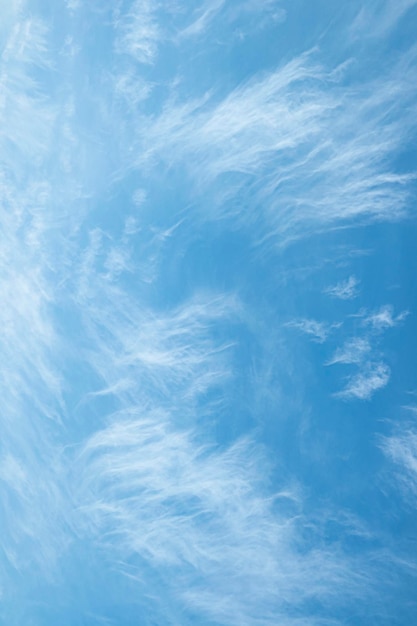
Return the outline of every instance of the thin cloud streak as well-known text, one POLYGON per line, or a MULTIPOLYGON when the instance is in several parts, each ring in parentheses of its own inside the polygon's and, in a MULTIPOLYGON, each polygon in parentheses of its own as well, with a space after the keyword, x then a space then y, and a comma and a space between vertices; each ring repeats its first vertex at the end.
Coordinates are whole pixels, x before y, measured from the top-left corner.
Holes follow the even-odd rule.
POLYGON ((366 339, 357 337, 347 340, 342 348, 337 349, 333 356, 325 365, 346 364, 361 364, 369 355, 371 351, 371 347, 369 341, 366 339))
POLYGON ((325 293, 332 297, 338 298, 342 300, 350 300, 356 298, 358 294, 358 286, 360 281, 354 276, 350 276, 349 278, 344 281, 342 281, 333 286, 327 288, 324 293, 325 293))
MULTIPOLYGON (((146 581, 158 574, 163 602, 174 616, 178 611, 220 623, 258 625, 276 624, 277 615, 283 624, 322 623, 323 617, 312 617, 306 607, 312 601, 324 607, 339 607, 340 589, 344 588, 344 598, 354 596, 358 601, 372 589, 371 578, 341 550, 319 549, 303 539, 305 524, 315 524, 303 515, 299 495, 287 489, 276 494, 268 486, 268 460, 262 448, 249 439, 221 447, 205 435, 204 423, 213 419, 211 404, 204 400, 210 391, 214 409, 224 400, 224 381, 233 374, 230 364, 232 346, 222 343, 218 330, 227 318, 239 317, 241 304, 233 298, 202 296, 162 315, 147 311, 124 293, 99 269, 106 238, 93 239, 81 260, 81 291, 74 292, 75 303, 84 310, 83 327, 93 348, 83 355, 102 384, 99 397, 92 395, 82 411, 88 412, 103 393, 115 410, 80 444, 71 460, 76 478, 72 496, 79 512, 74 523, 78 537, 94 546, 120 573, 136 581, 138 592, 147 598, 151 592, 146 581)), ((162 620, 159 604, 151 603, 151 614, 162 620)))
POLYGON ((324 343, 333 329, 339 327, 341 324, 331 324, 324 322, 320 322, 313 319, 302 319, 298 320, 294 320, 285 324, 285 326, 299 330, 303 333, 309 335, 312 339, 314 341, 318 343, 324 343))
POLYGON ((65 342, 54 325, 57 302, 55 280, 66 252, 63 244, 62 257, 54 254, 57 246, 71 231, 71 222, 64 211, 59 219, 56 212, 77 193, 67 189, 73 183, 71 174, 58 190, 54 185, 55 167, 50 166, 56 133, 57 107, 32 75, 50 76, 53 69, 48 52, 48 27, 36 17, 21 18, 25 3, 20 3, 13 16, 8 38, 1 55, 0 76, 3 97, 0 109, 0 187, 2 199, 0 210, 1 247, 0 252, 0 291, 2 295, 0 346, 1 355, 0 378, 2 392, 0 464, 0 515, 2 520, 0 569, 2 580, 2 603, 4 607, 18 603, 19 594, 36 579, 51 581, 59 572, 59 561, 71 542, 68 526, 71 504, 68 497, 67 472, 58 442, 65 417, 65 386, 61 364, 65 342), (47 179, 45 169, 52 173, 47 179))
POLYGON ((149 0, 141 0, 133 3, 129 12, 116 21, 118 36, 116 40, 116 52, 121 53, 128 54, 136 61, 143 64, 152 64, 155 60, 158 50, 158 45, 162 38, 161 30, 156 15, 157 5, 149 0))
POLYGON ((360 10, 351 27, 350 32, 353 39, 361 37, 378 38, 385 36, 397 27, 400 20, 405 17, 410 10, 417 5, 416 0, 386 0, 382 2, 372 2, 368 5, 360 10))
POLYGON ((405 499, 413 506, 417 505, 417 431, 414 424, 397 428, 397 432, 390 436, 381 438, 380 446, 387 457, 394 465, 395 469, 396 478, 402 490, 405 499))
MULTIPOLYGON (((393 115, 398 105, 415 100, 410 67, 414 53, 410 51, 385 78, 350 90, 339 88, 337 70, 328 69, 313 61, 318 52, 307 53, 259 79, 235 88, 225 99, 216 102, 210 93, 204 100, 170 105, 158 116, 146 122, 146 132, 138 131, 138 168, 157 159, 168 167, 181 165, 193 181, 194 193, 200 196, 216 179, 223 178, 223 193, 214 204, 208 219, 230 216, 246 224, 254 222, 268 231, 259 239, 263 246, 273 240, 279 244, 317 229, 349 224, 354 220, 395 220, 405 214, 413 174, 392 172, 388 163, 406 141, 414 122, 410 117, 393 115), (251 213, 235 214, 236 201, 243 188, 249 195, 254 209, 251 213)), ((350 69, 344 68, 341 76, 350 69)))
MULTIPOLYGON (((325 607, 339 607, 340 589, 344 588, 344 599, 352 595, 359 601, 365 588, 371 590, 371 578, 340 550, 320 549, 303 540, 304 526, 313 524, 302 513, 298 494, 287 490, 276 494, 267 487, 268 461, 262 448, 249 439, 220 447, 204 435, 204 421, 213 419, 211 406, 204 399, 210 391, 216 410, 230 371, 231 346, 226 346, 211 332, 228 318, 240 315, 240 302, 223 297, 195 299, 178 309, 158 315, 140 307, 100 272, 98 245, 92 240, 86 253, 89 263, 81 262, 83 289, 73 296, 85 311, 83 325, 93 349, 82 355, 103 383, 101 391, 116 408, 78 447, 71 463, 76 478, 72 496, 80 513, 74 521, 77 535, 92 544, 120 573, 136 581, 138 592, 148 598, 147 571, 160 578, 163 603, 175 615, 177 611, 220 623, 265 626, 276 623, 277 615, 283 624, 322 623, 322 618, 310 616, 304 607, 314 601, 325 607)), ((158 604, 151 603, 150 613, 163 620, 158 604)), ((88 411, 100 397, 92 395, 83 411, 88 411)))
MULTIPOLYGON (((120 569, 143 560, 153 568, 164 567, 167 602, 180 602, 188 612, 195 612, 219 623, 264 625, 276 623, 278 617, 283 624, 297 624, 305 618, 303 605, 313 598, 324 604, 335 602, 341 588, 347 596, 361 597, 361 577, 338 551, 316 550, 300 544, 303 521, 299 514, 285 515, 279 513, 280 505, 264 488, 266 468, 258 450, 249 442, 241 442, 222 452, 198 445, 191 433, 171 430, 171 417, 160 412, 145 413, 138 408, 114 416, 111 425, 88 440, 79 459, 84 468, 84 488, 88 495, 83 509, 93 522, 92 538, 97 537, 104 551, 121 555, 120 569), (287 611, 288 604, 293 607, 290 616, 287 611)), ((307 617, 311 624, 322 623, 321 618, 307 617)), ((138 575, 139 588, 147 584, 138 575)))
POLYGON ((397 315, 394 315, 392 305, 384 305, 379 310, 364 317, 363 324, 370 327, 373 331, 380 332, 393 328, 405 320, 409 313, 408 311, 403 311, 397 315))
POLYGON ((182 38, 201 36, 208 28, 213 19, 214 19, 221 10, 225 3, 225 0, 210 0, 207 2, 203 3, 202 8, 197 12, 199 13, 195 20, 180 32, 179 37, 182 38))
POLYGON ((380 349, 381 336, 388 330, 396 327, 401 324, 408 315, 408 311, 403 311, 395 317, 392 305, 384 305, 371 314, 366 310, 361 310, 356 314, 349 317, 360 318, 362 329, 361 336, 357 336, 346 339, 341 347, 336 349, 335 353, 325 364, 326 366, 343 365, 352 365, 356 366, 356 372, 348 377, 348 381, 344 388, 334 396, 345 399, 368 400, 378 391, 385 387, 388 383, 390 378, 390 368, 383 360, 383 354, 380 349))
POLYGON ((390 377, 390 368, 382 361, 377 363, 367 363, 358 373, 351 377, 343 390, 335 394, 335 396, 344 399, 348 399, 369 400, 375 392, 383 388, 388 384, 390 377))

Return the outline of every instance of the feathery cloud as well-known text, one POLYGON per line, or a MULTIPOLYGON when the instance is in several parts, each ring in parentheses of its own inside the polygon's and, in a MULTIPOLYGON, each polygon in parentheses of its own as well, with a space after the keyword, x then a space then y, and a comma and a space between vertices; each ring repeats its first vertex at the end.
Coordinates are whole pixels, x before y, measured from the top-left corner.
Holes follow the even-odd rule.
POLYGON ((180 32, 180 37, 191 37, 200 36, 208 27, 211 22, 221 10, 225 3, 225 0, 209 0, 204 2, 201 8, 197 12, 196 18, 185 28, 180 32))
MULTIPOLYGON (((387 115, 386 110, 395 111, 398 105, 413 101, 415 93, 411 85, 411 59, 401 68, 388 70, 384 80, 380 79, 366 85, 359 84, 352 90, 341 89, 335 68, 326 68, 314 60, 317 53, 309 52, 257 79, 237 87, 226 97, 219 101, 209 94, 205 99, 168 105, 160 115, 142 124, 138 137, 138 168, 156 159, 168 167, 180 164, 193 182, 194 194, 205 193, 210 185, 221 177, 223 190, 217 201, 214 194, 210 218, 230 215, 246 224, 255 222, 264 233, 259 240, 265 246, 268 241, 285 242, 316 229, 330 228, 357 220, 394 220, 404 214, 408 196, 408 185, 413 178, 410 173, 399 174, 389 168, 390 158, 407 139, 413 120, 408 116, 387 115), (253 208, 251 213, 236 212, 234 199, 243 191, 248 194, 253 208)), ((341 77, 349 72, 349 68, 340 69, 341 77)))
POLYGON ((365 316, 363 321, 364 325, 371 327, 374 331, 380 332, 396 326, 404 320, 409 315, 408 311, 403 311, 395 316, 393 312, 393 307, 390 305, 384 305, 377 311, 365 316))
POLYGON ((360 9, 350 29, 352 37, 355 39, 359 37, 371 37, 380 38, 387 34, 398 26, 398 22, 417 4, 415 0, 385 0, 380 3, 376 2, 372 2, 360 9))
MULTIPOLYGON (((116 553, 121 571, 131 574, 131 565, 146 561, 153 569, 163 567, 164 602, 170 605, 180 602, 188 614, 197 613, 207 619, 220 623, 259 625, 275 624, 277 619, 283 624, 295 624, 306 618, 313 624, 320 624, 322 617, 306 616, 304 607, 310 602, 333 603, 341 587, 346 595, 360 596, 361 576, 339 551, 316 550, 302 543, 302 517, 280 514, 280 500, 291 498, 291 494, 268 496, 264 488, 266 472, 258 450, 249 442, 240 442, 222 452, 199 445, 189 432, 172 430, 170 416, 153 412, 147 414, 139 407, 113 417, 113 423, 87 441, 78 462, 84 465, 84 489, 88 496, 82 508, 94 523, 92 539, 99 542, 107 554, 116 553)), ((147 588, 138 570, 138 586, 147 588)))
POLYGON ((324 343, 328 337, 333 328, 337 328, 340 324, 331 324, 323 322, 318 321, 313 319, 302 319, 298 320, 294 320, 285 324, 287 327, 294 328, 310 336, 311 336, 312 340, 319 343, 324 343))
POLYGON ((335 353, 327 363, 327 365, 344 364, 361 364, 369 355, 371 351, 371 346, 368 340, 364 338, 356 337, 346 341, 342 348, 337 349, 335 353))
POLYGON ((333 297, 338 298, 342 300, 350 300, 355 298, 358 294, 358 288, 359 282, 355 276, 351 276, 344 281, 342 281, 333 286, 327 288, 324 292, 325 293, 333 297))
POLYGON ((414 425, 401 426, 393 435, 381 438, 380 446, 386 455, 396 467, 396 477, 403 490, 404 495, 408 501, 411 495, 413 505, 417 503, 417 431, 414 425))
POLYGON ((128 54, 136 61, 140 63, 147 64, 153 63, 156 57, 158 49, 158 44, 162 38, 161 30, 156 15, 157 4, 147 0, 134 1, 128 13, 123 15, 117 22, 118 37, 116 41, 116 52, 128 54))
POLYGON ((383 362, 368 363, 356 374, 351 377, 343 390, 335 394, 338 397, 345 399, 350 399, 369 400, 375 392, 383 388, 388 384, 390 377, 390 368, 383 362))

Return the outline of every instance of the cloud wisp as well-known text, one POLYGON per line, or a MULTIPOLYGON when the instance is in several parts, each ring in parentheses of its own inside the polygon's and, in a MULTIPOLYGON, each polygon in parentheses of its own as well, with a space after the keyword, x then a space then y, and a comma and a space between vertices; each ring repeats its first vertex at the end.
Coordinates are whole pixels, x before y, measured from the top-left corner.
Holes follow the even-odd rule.
POLYGON ((308 606, 311 602, 332 606, 342 587, 346 598, 351 594, 360 599, 362 582, 369 585, 338 550, 316 550, 301 541, 304 519, 294 511, 292 515, 279 513, 283 503, 290 502, 291 493, 271 495, 264 487, 266 470, 258 450, 249 442, 241 442, 223 451, 199 445, 191 432, 172 430, 171 417, 161 412, 144 412, 139 408, 113 416, 112 424, 88 440, 78 461, 84 468, 84 488, 87 494, 83 509, 92 521, 92 538, 106 554, 117 558, 121 571, 131 576, 137 567, 137 587, 147 593, 141 562, 162 574, 164 602, 182 607, 186 614, 197 614, 217 623, 266 625, 276 623, 297 624, 307 619, 310 624, 322 623, 323 616, 309 615, 308 606))
POLYGON ((416 0, 386 0, 380 3, 372 2, 365 7, 361 8, 350 28, 351 36, 355 39, 362 37, 381 38, 388 34, 398 26, 398 22, 412 9, 416 6, 416 0), (368 27, 371 22, 372 28, 368 27))
POLYGON ((279 244, 318 229, 348 225, 354 221, 393 220, 402 216, 406 209, 412 173, 399 174, 390 169, 389 162, 407 139, 414 122, 410 117, 393 115, 398 103, 413 102, 416 95, 411 86, 411 59, 387 71, 386 77, 366 85, 360 84, 350 90, 342 89, 338 82, 349 73, 349 66, 337 73, 335 68, 328 69, 317 61, 317 53, 309 52, 257 79, 236 87, 228 96, 219 101, 212 94, 201 100, 166 106, 161 114, 148 121, 143 120, 138 136, 138 168, 156 159, 167 167, 181 166, 193 182, 194 194, 205 194, 215 180, 223 179, 222 194, 218 199, 210 195, 213 206, 208 219, 228 216, 242 220, 246 224, 254 221, 268 232, 259 238, 263 245, 272 240, 279 244), (249 195, 253 211, 235 214, 236 202, 243 190, 249 195))
POLYGON ((362 363, 369 355, 371 351, 371 346, 368 339, 356 337, 346 341, 343 347, 336 350, 335 354, 331 358, 326 364, 328 365, 343 364, 355 364, 362 363))
POLYGON ((358 279, 354 276, 350 276, 349 278, 334 285, 325 289, 325 293, 332 297, 334 297, 343 300, 350 300, 356 298, 358 294, 358 287, 359 283, 358 279))
POLYGON ((119 290, 110 277, 99 270, 97 245, 92 244, 89 263, 82 263, 83 289, 73 296, 84 310, 83 327, 94 349, 82 355, 103 385, 97 394, 91 394, 82 412, 87 415, 104 396, 109 409, 105 418, 77 448, 71 462, 76 487, 71 492, 79 512, 73 522, 77 533, 105 558, 105 564, 132 580, 141 597, 150 599, 157 592, 162 602, 147 601, 147 614, 153 619, 164 620, 164 606, 173 615, 197 616, 207 622, 257 625, 275 624, 278 617, 283 624, 322 623, 324 613, 339 610, 340 589, 344 588, 344 598, 354 596, 360 601, 363 589, 372 589, 371 578, 338 547, 318 549, 304 538, 305 527, 315 525, 302 511, 302 502, 297 492, 282 488, 277 494, 268 485, 269 462, 264 450, 250 438, 239 439, 233 444, 220 446, 209 436, 205 424, 212 422, 221 402, 226 403, 224 383, 232 374, 230 363, 231 346, 223 345, 218 332, 227 317, 239 316, 240 305, 236 300, 202 297, 163 314, 151 313, 119 290), (157 591, 149 586, 158 577, 157 591))
POLYGON ((380 444, 381 448, 387 457, 394 465, 396 478, 405 498, 413 507, 417 505, 417 430, 412 423, 405 426, 397 427, 396 432, 389 436, 381 438, 380 444))
POLYGON ((342 391, 336 393, 335 396, 344 399, 370 400, 375 392, 383 388, 388 384, 390 376, 390 369, 385 363, 381 362, 372 363, 368 361, 359 371, 358 373, 350 377, 345 387, 342 391))
POLYGON ((345 399, 369 400, 378 391, 385 387, 389 383, 391 373, 389 366, 385 363, 378 347, 378 338, 386 331, 399 325, 407 316, 409 312, 405 311, 395 316, 393 312, 393 306, 385 305, 374 313, 362 312, 358 315, 363 318, 362 323, 364 330, 361 336, 354 337, 346 340, 343 346, 337 349, 326 365, 354 365, 358 371, 349 377, 346 386, 335 396, 345 399))
POLYGON ((116 40, 116 52, 129 55, 136 61, 143 64, 152 64, 155 60, 158 50, 158 45, 162 38, 160 26, 156 16, 157 9, 157 5, 148 0, 133 2, 128 13, 123 14, 117 18, 115 22, 117 26, 118 36, 116 40))
POLYGON ((369 400, 373 396, 375 392, 383 388, 388 384, 390 377, 390 369, 378 356, 368 337, 356 337, 346 340, 342 348, 338 348, 331 358, 326 364, 327 366, 342 365, 355 365, 357 372, 349 376, 345 388, 336 393, 335 396, 346 400, 352 399, 361 400, 369 400))
POLYGON ((225 3, 225 0, 210 0, 207 2, 203 3, 202 7, 198 11, 194 20, 180 32, 180 38, 184 38, 200 36, 207 30, 211 22, 216 17, 223 7, 225 3))
POLYGON ((394 315, 392 305, 384 305, 378 310, 369 314, 365 314, 363 321, 364 325, 369 327, 376 332, 382 332, 390 328, 393 328, 405 320, 409 313, 408 311, 403 311, 397 315, 394 315))
POLYGON ((324 343, 327 339, 332 329, 336 328, 340 326, 338 323, 332 324, 311 319, 304 319, 294 320, 284 325, 290 328, 294 328, 311 337, 312 341, 319 343, 324 343))

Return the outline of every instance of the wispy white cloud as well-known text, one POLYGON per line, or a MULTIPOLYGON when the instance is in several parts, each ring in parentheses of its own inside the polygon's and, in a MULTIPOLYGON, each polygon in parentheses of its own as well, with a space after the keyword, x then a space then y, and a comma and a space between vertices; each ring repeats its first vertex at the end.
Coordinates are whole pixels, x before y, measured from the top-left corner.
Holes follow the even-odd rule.
POLYGON ((342 281, 333 286, 329 287, 325 290, 325 293, 331 296, 344 300, 350 300, 355 298, 358 294, 358 286, 360 281, 354 276, 350 276, 349 278, 344 281, 342 281))
POLYGON ((239 38, 243 39, 246 35, 247 27, 247 20, 250 20, 252 35, 255 30, 261 29, 268 25, 279 23, 285 21, 286 11, 282 8, 281 3, 274 0, 260 0, 256 2, 249 0, 237 3, 230 3, 223 0, 208 0, 200 5, 194 12, 192 16, 192 21, 180 31, 178 41, 182 38, 200 36, 210 33, 218 23, 225 24, 233 28, 233 36, 237 34, 239 38), (245 17, 245 28, 242 30, 242 17, 245 17))
POLYGON ((0 380, 1 388, 0 503, 2 524, 0 569, 2 573, 2 591, 7 590, 4 601, 14 598, 21 583, 32 576, 48 580, 56 574, 59 558, 71 542, 65 524, 69 507, 66 489, 66 470, 56 443, 65 415, 65 385, 62 373, 63 340, 53 322, 57 299, 54 280, 65 254, 52 256, 55 248, 66 241, 62 229, 69 235, 72 227, 65 228, 65 212, 58 217, 62 204, 76 193, 67 193, 73 177, 62 183, 57 194, 53 184, 59 157, 51 164, 56 129, 57 109, 34 76, 49 77, 54 70, 48 50, 48 27, 36 17, 25 18, 20 12, 24 5, 16 3, 0 60, 0 80, 2 95, 0 107, 0 233, 0 290, 2 297, 0 316, 0 380), (51 174, 46 178, 45 169, 51 174))
POLYGON ((221 403, 227 403, 226 381, 233 375, 230 358, 233 347, 223 342, 221 328, 226 321, 241 315, 241 304, 234 298, 201 294, 182 305, 158 311, 139 305, 105 271, 106 247, 115 244, 107 237, 95 232, 80 260, 80 291, 74 290, 74 300, 83 317, 82 325, 88 348, 78 357, 92 369, 100 386, 84 400, 82 411, 86 416, 96 403, 106 399, 107 410, 91 433, 69 455, 75 478, 71 496, 77 504, 77 516, 71 521, 80 540, 88 542, 97 554, 104 554, 114 570, 133 581, 140 596, 148 599, 150 613, 160 622, 167 607, 174 625, 193 615, 218 623, 260 625, 276 624, 277 616, 281 624, 324 623, 326 610, 311 614, 308 607, 311 602, 338 607, 343 587, 343 598, 355 597, 359 603, 372 587, 371 576, 335 545, 318 548, 304 536, 315 532, 315 522, 303 513, 301 496, 295 488, 276 491, 268 487, 269 460, 263 449, 250 438, 220 447, 207 433, 207 424, 214 422, 221 403), (151 600, 157 592, 158 602, 151 600))
POLYGON ((390 377, 390 369, 382 360, 383 356, 379 346, 382 334, 386 331, 399 325, 407 316, 409 312, 403 311, 395 317, 392 305, 385 305, 372 314, 363 309, 353 317, 362 318, 363 335, 347 339, 341 348, 337 349, 331 358, 327 361, 326 365, 332 365, 343 364, 356 366, 356 373, 350 377, 344 389, 336 395, 345 399, 359 399, 366 400, 371 398, 374 393, 387 385, 390 377))
POLYGON ((305 524, 311 533, 315 523, 304 516, 299 492, 286 488, 276 493, 268 487, 269 460, 263 449, 248 438, 222 447, 207 437, 205 423, 213 421, 220 402, 226 402, 224 382, 232 375, 230 360, 232 346, 223 344, 221 329, 226 320, 240 315, 240 305, 234 298, 203 294, 177 308, 159 312, 147 310, 119 289, 101 268, 108 239, 95 234, 80 262, 82 289, 73 297, 83 311, 83 327, 89 348, 79 358, 88 363, 102 387, 85 399, 85 413, 105 396, 110 410, 88 437, 69 455, 75 478, 72 498, 77 504, 77 516, 72 521, 77 534, 110 562, 112 569, 134 581, 139 594, 147 599, 157 592, 146 572, 158 573, 158 602, 149 601, 151 614, 159 621, 166 606, 173 617, 181 609, 182 619, 172 618, 174 625, 193 615, 219 623, 261 625, 280 623, 294 625, 304 622, 322 624, 324 617, 310 615, 307 604, 318 601, 323 606, 339 606, 339 589, 344 589, 344 598, 353 596, 359 600, 372 586, 370 579, 338 546, 317 548, 304 538, 305 524), (205 400, 209 391, 213 401, 205 400))
POLYGON ((374 330, 380 332, 396 326, 404 320, 409 315, 409 311, 403 311, 397 315, 394 315, 393 308, 391 305, 384 305, 378 310, 368 315, 366 313, 363 321, 364 325, 371 327, 374 330))
POLYGON ((349 379, 344 389, 336 394, 336 396, 345 399, 350 399, 369 400, 375 392, 383 388, 388 384, 390 377, 390 368, 383 362, 368 363, 356 374, 349 379))
MULTIPOLYGON (((93 230, 87 247, 81 255, 74 291, 75 306, 83 311, 83 321, 90 343, 97 348, 89 353, 89 360, 106 387, 112 389, 118 387, 121 375, 129 382, 130 393, 155 394, 155 398, 167 397, 171 394, 180 397, 184 393, 200 393, 209 386, 226 378, 227 374, 222 354, 228 344, 213 347, 205 336, 215 322, 226 321, 233 312, 239 310, 239 302, 234 298, 200 294, 184 305, 168 313, 153 311, 139 305, 117 286, 116 274, 109 272, 109 264, 113 252, 120 248, 98 230, 93 230)), ((131 262, 123 256, 123 269, 131 262)), ((122 248, 126 254, 126 242, 122 248)))
MULTIPOLYGON (((249 442, 241 442, 223 451, 199 445, 191 432, 173 430, 170 415, 159 412, 146 412, 139 408, 115 415, 110 425, 87 442, 78 461, 84 465, 84 488, 88 496, 83 508, 94 523, 93 534, 107 553, 117 553, 121 570, 131 575, 131 566, 144 560, 155 568, 164 567, 164 601, 170 603, 180 602, 187 610, 219 623, 248 624, 295 624, 306 618, 311 624, 322 623, 322 617, 306 616, 302 606, 314 598, 326 603, 334 601, 340 587, 347 595, 360 596, 360 578, 339 551, 312 550, 301 541, 303 520, 298 514, 280 514, 280 501, 295 497, 289 493, 269 497, 263 486, 267 470, 259 450, 249 442), (290 615, 287 610, 288 604, 293 607, 290 615)), ((138 570, 138 585, 147 587, 142 579, 138 570)))
POLYGON ((299 319, 286 323, 286 326, 289 327, 294 328, 310 336, 311 336, 312 340, 316 342, 321 343, 325 342, 333 328, 336 328, 341 325, 337 323, 333 324, 330 324, 326 322, 320 322, 316 320, 312 319, 299 319))
POLYGON ((129 108, 134 110, 149 97, 152 91, 152 84, 139 76, 132 70, 128 70, 123 73, 117 74, 114 79, 114 83, 115 95, 123 99, 129 108))
POLYGON ((147 64, 153 63, 156 57, 158 49, 158 44, 162 38, 162 34, 159 22, 156 17, 157 5, 149 0, 136 0, 132 5, 128 13, 122 14, 116 22, 118 34, 116 42, 116 50, 120 53, 124 53, 130 55, 135 60, 140 63, 147 64))
POLYGON ((415 0, 385 0, 382 2, 371 2, 360 9, 350 29, 351 35, 354 39, 361 37, 381 37, 385 35, 395 28, 400 20, 417 4, 415 0))
POLYGON ((314 59, 315 53, 308 53, 260 78, 238 87, 220 102, 212 96, 199 101, 168 105, 161 115, 146 124, 146 132, 142 121, 138 141, 138 168, 157 157, 168 166, 180 163, 192 178, 195 193, 205 193, 213 181, 222 177, 222 194, 212 208, 210 218, 229 215, 246 223, 255 221, 265 232, 261 240, 264 246, 270 241, 282 242, 310 231, 345 224, 353 220, 393 220, 403 215, 407 204, 411 174, 399 174, 390 169, 389 163, 407 137, 414 122, 409 116, 387 115, 387 110, 393 111, 415 97, 412 81, 411 58, 398 61, 398 67, 387 71, 386 76, 366 85, 360 84, 350 90, 341 89, 339 82, 350 70, 347 66, 338 73, 319 65, 314 59), (230 201, 238 196, 242 189, 249 195, 253 209, 250 214, 235 214, 236 202, 230 201))
POLYGON ((356 337, 347 340, 342 348, 337 349, 335 353, 327 363, 327 365, 342 364, 361 364, 369 355, 371 351, 371 346, 367 338, 356 337))
POLYGON ((31 69, 48 63, 48 58, 45 54, 45 40, 46 28, 40 20, 32 19, 25 22, 17 21, 13 27, 1 56, 0 65, 0 82, 2 93, 2 99, 0 113, 3 121, 0 136, 0 152, 3 168, 7 168, 8 173, 15 171, 14 165, 16 158, 39 160, 45 156, 51 140, 51 132, 55 119, 55 112, 52 106, 46 104, 30 74, 31 69), (36 124, 32 123, 36 118, 36 124))
POLYGON ((193 37, 202 34, 208 27, 211 22, 221 10, 225 3, 225 0, 208 0, 196 11, 196 15, 192 22, 180 32, 180 37, 193 37))
POLYGON ((298 107, 288 108, 288 92, 295 83, 320 75, 320 69, 310 65, 305 57, 300 57, 262 79, 237 88, 221 102, 208 104, 206 100, 191 102, 166 109, 149 129, 145 140, 149 145, 147 153, 160 152, 163 140, 176 149, 171 158, 181 159, 192 157, 193 168, 209 182, 223 173, 229 172, 254 173, 263 166, 265 158, 296 145, 305 137, 307 121, 310 127, 309 131, 313 130, 319 111, 308 103, 301 101, 298 107))
POLYGON ((400 485, 407 500, 411 499, 411 504, 414 506, 417 502, 417 431, 414 424, 397 428, 397 431, 393 435, 381 438, 380 446, 386 455, 395 466, 396 470, 396 478, 400 485))

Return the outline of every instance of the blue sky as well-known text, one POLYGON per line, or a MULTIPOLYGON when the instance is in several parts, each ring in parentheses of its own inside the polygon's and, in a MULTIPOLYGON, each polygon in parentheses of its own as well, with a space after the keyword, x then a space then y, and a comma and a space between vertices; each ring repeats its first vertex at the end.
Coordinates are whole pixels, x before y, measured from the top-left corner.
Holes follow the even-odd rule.
POLYGON ((417 8, 415 0, 322 1, 217 0, 189 3, 172 0, 11 0, 0 7, 0 387, 0 622, 9 626, 133 626, 265 626, 410 625, 417 620, 417 377, 416 200, 417 8))

